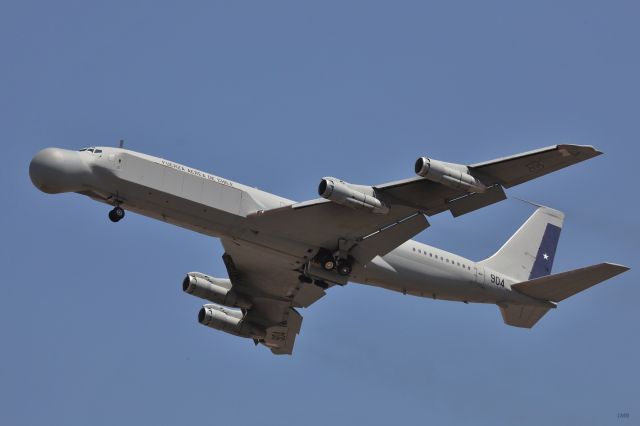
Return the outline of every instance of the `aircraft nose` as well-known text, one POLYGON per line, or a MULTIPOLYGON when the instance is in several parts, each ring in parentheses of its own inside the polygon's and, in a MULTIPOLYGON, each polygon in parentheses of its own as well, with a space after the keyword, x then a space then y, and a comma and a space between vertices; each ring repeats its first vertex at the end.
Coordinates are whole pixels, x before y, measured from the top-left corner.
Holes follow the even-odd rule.
POLYGON ((55 148, 45 148, 36 154, 31 161, 29 169, 29 174, 33 184, 43 192, 53 194, 53 193, 70 192, 78 190, 79 184, 78 178, 81 173, 87 169, 78 152, 55 148))

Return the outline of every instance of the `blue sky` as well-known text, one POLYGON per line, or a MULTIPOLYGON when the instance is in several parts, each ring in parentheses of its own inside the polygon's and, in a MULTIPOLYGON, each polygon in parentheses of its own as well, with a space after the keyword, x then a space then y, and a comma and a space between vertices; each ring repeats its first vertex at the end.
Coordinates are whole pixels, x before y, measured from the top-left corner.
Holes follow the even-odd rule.
MULTIPOLYGON (((445 2, 239 2, 225 1, 53 2, 7 1, 0 3, 0 138, 4 152, 0 176, 4 185, 1 256, 0 317, 2 344, 0 359, 0 423, 15 425, 208 424, 391 424, 569 424, 598 425, 634 423, 640 414, 639 371, 637 169, 640 106, 639 5, 633 1, 445 2), (323 300, 303 312, 305 318, 293 357, 277 357, 247 341, 200 326, 195 318, 202 301, 181 293, 180 281, 187 270, 225 276, 219 241, 132 214, 116 226, 107 220, 107 207, 75 194, 49 196, 37 191, 28 179, 28 161, 40 148, 115 145, 121 137, 131 149, 156 155, 297 200, 313 199, 319 179, 330 174, 355 183, 378 183, 412 176, 415 158, 425 155, 451 162, 471 163, 558 143, 594 144, 607 155, 510 190, 509 194, 552 206, 568 214, 554 265, 556 272, 610 260, 636 269, 562 303, 530 331, 505 326, 496 307, 419 299, 354 284, 331 290, 323 300), (630 413, 630 420, 617 420, 618 413, 630 413)), ((493 253, 532 211, 526 204, 511 200, 456 219, 447 214, 431 218, 432 226, 416 239, 479 260, 493 253)))

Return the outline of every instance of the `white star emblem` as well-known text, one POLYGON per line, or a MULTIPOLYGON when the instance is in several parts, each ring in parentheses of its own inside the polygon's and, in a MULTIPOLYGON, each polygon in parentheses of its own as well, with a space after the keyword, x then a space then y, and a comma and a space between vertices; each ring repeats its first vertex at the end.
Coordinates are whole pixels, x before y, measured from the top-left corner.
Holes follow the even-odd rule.
POLYGON ((545 253, 544 252, 543 257, 546 261, 547 260, 549 259, 549 256, 545 253))

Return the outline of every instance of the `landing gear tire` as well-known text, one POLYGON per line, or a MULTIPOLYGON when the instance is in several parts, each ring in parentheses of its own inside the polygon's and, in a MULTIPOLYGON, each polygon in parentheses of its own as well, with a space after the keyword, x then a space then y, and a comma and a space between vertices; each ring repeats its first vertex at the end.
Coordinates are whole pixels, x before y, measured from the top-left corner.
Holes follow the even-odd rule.
POLYGON ((325 259, 324 261, 323 259, 322 266, 324 270, 330 271, 334 269, 335 265, 335 261, 332 259, 325 259))
POLYGON ((332 252, 326 249, 321 248, 318 252, 314 260, 318 262, 324 270, 329 271, 333 270, 336 265, 332 252))
POLYGON ((117 222, 124 218, 125 214, 125 210, 118 206, 117 206, 115 208, 110 211, 108 215, 109 219, 113 222, 117 222))
POLYGON ((351 273, 352 269, 351 265, 349 262, 345 261, 340 261, 338 264, 337 269, 339 274, 343 276, 347 276, 351 273))

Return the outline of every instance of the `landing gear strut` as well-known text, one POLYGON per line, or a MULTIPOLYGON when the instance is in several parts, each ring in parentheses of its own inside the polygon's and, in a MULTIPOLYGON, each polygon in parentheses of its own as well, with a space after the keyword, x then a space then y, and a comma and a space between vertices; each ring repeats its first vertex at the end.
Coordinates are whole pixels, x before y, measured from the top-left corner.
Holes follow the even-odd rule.
POLYGON ((110 211, 108 215, 109 219, 113 222, 117 222, 124 218, 125 214, 125 210, 118 206, 116 206, 110 211))

